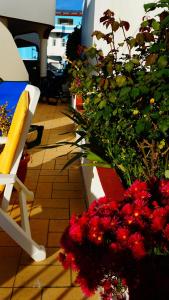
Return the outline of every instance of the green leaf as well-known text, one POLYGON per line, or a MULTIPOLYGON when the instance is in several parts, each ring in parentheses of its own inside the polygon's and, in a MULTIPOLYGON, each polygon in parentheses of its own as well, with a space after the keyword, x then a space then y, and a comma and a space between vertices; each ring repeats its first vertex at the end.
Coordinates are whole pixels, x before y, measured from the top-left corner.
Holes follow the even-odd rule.
POLYGON ((168 62, 167 56, 160 56, 158 60, 158 64, 160 68, 165 68, 167 66, 168 62))
POLYGON ((154 10, 156 7, 156 3, 146 3, 148 4, 144 4, 144 8, 146 12, 148 12, 154 10))
POLYGON ((160 23, 155 20, 153 20, 152 25, 153 29, 155 30, 159 30, 160 28, 160 23))
POLYGON ((140 63, 139 59, 135 58, 131 59, 132 63, 136 65, 140 65, 140 63))
POLYGON ((91 151, 89 151, 86 157, 87 159, 93 161, 101 163, 105 163, 105 161, 99 156, 93 152, 91 151))
POLYGON ((162 22, 161 20, 161 27, 164 28, 168 26, 169 24, 169 16, 168 16, 166 17, 165 18, 162 22))
POLYGON ((143 133, 143 132, 145 133, 149 131, 151 127, 151 123, 150 122, 145 120, 146 119, 141 119, 137 121, 136 127, 135 129, 137 134, 139 135, 143 133))
POLYGON ((117 98, 115 94, 110 94, 109 100, 111 103, 115 103, 117 98))
POLYGON ((158 124, 159 126, 159 128, 162 133, 166 134, 166 132, 169 128, 169 116, 165 116, 167 117, 164 117, 160 119, 158 124))
POLYGON ((120 94, 120 98, 124 97, 128 97, 129 93, 131 89, 130 87, 124 87, 122 88, 121 89, 120 94))
POLYGON ((169 170, 165 170, 165 176, 168 180, 169 178, 169 170))
POLYGON ((104 108, 106 106, 107 102, 106 100, 102 100, 99 104, 100 105, 98 105, 100 109, 104 108))
POLYGON ((117 77, 115 78, 117 86, 120 87, 124 86, 126 82, 126 77, 123 75, 117 75, 119 76, 115 76, 117 77))
POLYGON ((133 61, 132 63, 131 61, 127 63, 124 65, 125 70, 130 73, 133 69, 134 67, 133 61))
POLYGON ((68 167, 72 164, 79 159, 83 157, 85 157, 85 156, 84 152, 77 152, 79 153, 74 153, 75 155, 65 164, 61 170, 62 171, 68 167))
POLYGON ((133 87, 131 91, 131 95, 135 100, 140 94, 140 89, 136 87, 133 87))

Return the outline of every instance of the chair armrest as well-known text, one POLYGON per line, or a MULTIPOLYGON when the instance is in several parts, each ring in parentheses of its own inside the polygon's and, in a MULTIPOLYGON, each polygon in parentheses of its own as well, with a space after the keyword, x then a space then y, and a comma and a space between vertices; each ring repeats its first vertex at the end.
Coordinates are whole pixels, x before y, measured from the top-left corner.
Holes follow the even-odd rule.
POLYGON ((11 184, 15 183, 16 179, 16 175, 12 174, 0 174, 0 184, 3 184, 1 185, 6 184, 11 184))
POLYGON ((0 146, 2 144, 6 144, 7 140, 7 137, 2 137, 1 135, 0 140, 0 146))

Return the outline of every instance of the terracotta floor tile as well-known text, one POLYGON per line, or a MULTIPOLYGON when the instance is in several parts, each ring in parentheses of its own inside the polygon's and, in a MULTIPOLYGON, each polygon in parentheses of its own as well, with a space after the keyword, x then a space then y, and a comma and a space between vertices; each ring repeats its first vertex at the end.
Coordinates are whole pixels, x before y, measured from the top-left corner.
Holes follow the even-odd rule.
POLYGON ((55 159, 48 161, 43 163, 42 168, 42 169, 51 170, 55 168, 55 159))
POLYGON ((67 209, 48 208, 43 208, 43 207, 39 205, 39 206, 33 208, 31 212, 30 217, 36 219, 68 219, 69 217, 69 210, 67 209))
POLYGON ((39 175, 40 171, 41 170, 32 169, 28 169, 26 177, 25 184, 31 191, 33 189, 34 191, 37 185, 39 175))
POLYGON ((14 247, 2 246, 4 247, 0 247, 0 264, 1 262, 1 261, 6 260, 6 259, 11 257, 12 258, 15 260, 19 260, 19 258, 21 254, 21 248, 18 246, 14 247))
POLYGON ((99 300, 99 299, 98 295, 94 296, 95 297, 86 298, 79 287, 69 287, 67 288, 52 288, 44 289, 43 292, 42 296, 42 300, 78 300, 84 300, 88 299, 93 300, 99 300))
MULTIPOLYGON (((28 170, 25 183, 27 187, 35 192, 35 198, 33 202, 27 204, 30 209, 32 205, 30 222, 33 239, 38 243, 46 246, 47 257, 44 261, 38 262, 34 262, 32 258, 15 243, 4 231, 0 231, 0 300, 43 300, 48 300, 82 300, 86 299, 78 286, 72 288, 71 283, 74 278, 69 271, 64 270, 57 258, 58 254, 61 250, 58 247, 62 233, 69 223, 70 211, 79 213, 85 209, 84 194, 81 184, 83 184, 80 166, 80 162, 78 161, 65 170, 61 170, 65 164, 74 154, 69 154, 70 146, 62 146, 62 147, 51 149, 41 149, 37 147, 30 149, 31 159, 28 165, 28 170), (13 284, 16 288, 13 291, 12 299, 10 296, 13 284)), ((44 129, 41 144, 45 145, 51 143, 61 140, 75 141, 74 134, 59 135, 64 132, 73 132, 75 124, 60 112, 64 110, 68 112, 67 106, 58 104, 51 106, 44 103, 39 103, 33 122, 38 125, 43 125, 44 129)), ((20 211, 18 205, 18 197, 17 193, 13 193, 10 205, 10 211, 13 217, 20 221, 20 211)), ((98 298, 91 298, 90 299, 95 300, 98 298)))
POLYGON ((22 299, 29 300, 41 300, 41 296, 42 292, 40 288, 15 288, 14 287, 13 292, 11 300, 24 300, 22 299))
POLYGON ((59 175, 60 177, 63 176, 68 175, 68 170, 66 169, 61 171, 60 169, 56 170, 58 169, 52 170, 47 170, 43 169, 40 171, 40 175, 52 176, 56 176, 59 175))
POLYGON ((22 251, 21 259, 20 264, 21 265, 32 265, 30 266, 37 265, 60 265, 60 262, 58 262, 57 258, 60 251, 60 249, 51 247, 49 248, 46 247, 46 259, 42 261, 38 262, 36 262, 24 251, 22 251))
POLYGON ((11 299, 12 289, 13 288, 0 288, 0 299, 3 300, 10 300, 11 299))
POLYGON ((44 182, 48 183, 46 182, 51 182, 53 183, 55 182, 60 183, 64 183, 62 182, 67 183, 68 181, 68 176, 63 175, 63 176, 56 175, 54 176, 46 175, 46 176, 44 175, 39 177, 39 181, 40 183, 44 182))
POLYGON ((58 190, 63 191, 81 191, 82 189, 82 184, 78 183, 72 183, 68 182, 70 183, 53 183, 53 190, 56 191, 58 190))
POLYGON ((56 199, 52 198, 54 199, 48 198, 50 199, 46 198, 47 199, 42 198, 38 199, 40 198, 36 199, 35 198, 34 205, 35 206, 41 205, 44 209, 45 207, 54 208, 69 208, 69 199, 56 199))
MULTIPOLYGON (((16 273, 18 266, 21 253, 21 248, 19 247, 0 247, 0 287, 12 287, 14 282, 16 273)), ((6 291, 8 297, 8 292, 10 295, 10 291, 5 290, 4 292, 2 291, 4 290, 0 290, 0 299, 2 299, 6 300, 5 298, 1 297, 1 293, 5 293, 5 291, 6 291)))
POLYGON ((53 233, 49 233, 48 236, 48 247, 60 247, 60 241, 62 234, 62 232, 57 232, 53 233))
POLYGON ((30 225, 31 229, 32 237, 37 243, 42 245, 46 245, 47 241, 47 237, 48 231, 49 221, 47 220, 43 220, 31 219, 30 221, 30 225))
POLYGON ((69 224, 69 220, 50 220, 49 227, 49 232, 63 232, 65 229, 69 224))
POLYGON ((45 151, 41 149, 42 150, 35 150, 36 152, 31 151, 31 157, 29 162, 28 165, 29 168, 41 169, 41 166, 42 164, 45 151))
POLYGON ((61 200, 61 198, 80 199, 83 197, 83 191, 81 190, 77 191, 73 191, 57 190, 53 190, 52 194, 52 198, 57 198, 55 199, 60 198, 61 200))
POLYGON ((49 137, 48 133, 44 131, 42 137, 41 141, 41 145, 46 145, 48 143, 48 139, 49 137))
POLYGON ((76 198, 70 200, 70 215, 72 215, 74 213, 79 214, 86 210, 86 204, 84 200, 80 199, 74 199, 76 198))
POLYGON ((6 232, 2 231, 0 231, 0 247, 3 246, 7 246, 16 247, 17 245, 13 239, 11 238, 10 237, 6 232))
POLYGON ((18 260, 20 259, 15 259, 14 257, 11 257, 4 259, 0 261, 0 287, 13 287, 14 282, 17 269, 18 265, 18 260))
POLYGON ((38 198, 50 198, 52 193, 52 183, 38 183, 36 192, 35 197, 38 198))
MULTIPOLYGON (((54 159, 56 159, 56 148, 51 148, 50 150, 50 148, 46 150, 44 155, 43 162, 48 162, 54 159)), ((53 143, 53 142, 50 141, 50 137, 49 136, 48 143, 49 145, 53 143)))
POLYGON ((71 169, 69 169, 69 182, 78 182, 83 183, 83 178, 82 177, 81 170, 79 169, 75 170, 71 169))
POLYGON ((70 271, 66 270, 66 271, 60 266, 47 266, 49 267, 43 266, 22 266, 17 273, 14 285, 16 287, 36 287, 40 288, 45 287, 54 287, 69 286, 70 284, 70 271))

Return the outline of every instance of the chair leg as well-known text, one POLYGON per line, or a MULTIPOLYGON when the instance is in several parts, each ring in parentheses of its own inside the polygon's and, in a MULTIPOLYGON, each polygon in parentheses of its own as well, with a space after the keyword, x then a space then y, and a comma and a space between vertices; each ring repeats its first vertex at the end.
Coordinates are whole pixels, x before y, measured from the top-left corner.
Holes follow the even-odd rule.
POLYGON ((6 184, 3 196, 1 207, 4 211, 7 211, 11 197, 12 192, 13 188, 13 183, 11 184, 6 184))
POLYGON ((46 257, 45 247, 38 245, 35 241, 31 239, 28 235, 12 218, 5 212, 0 208, 0 225, 5 232, 19 245, 36 261, 40 261, 45 259, 46 257))
POLYGON ((21 225, 23 229, 27 234, 31 239, 31 233, 29 219, 26 203, 26 197, 24 192, 22 191, 20 191, 19 194, 20 211, 21 213, 21 225))
POLYGON ((33 201, 34 199, 34 193, 27 188, 17 176, 16 179, 15 185, 14 185, 18 192, 22 191, 24 192, 26 196, 26 200, 29 201, 33 201))

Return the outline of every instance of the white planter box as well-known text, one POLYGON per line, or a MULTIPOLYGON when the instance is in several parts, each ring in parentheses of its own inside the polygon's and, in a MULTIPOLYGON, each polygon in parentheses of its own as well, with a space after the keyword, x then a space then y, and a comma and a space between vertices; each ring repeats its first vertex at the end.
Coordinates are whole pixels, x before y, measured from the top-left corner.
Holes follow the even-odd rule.
POLYGON ((88 166, 83 166, 82 164, 82 171, 84 182, 86 194, 87 201, 89 205, 94 200, 105 196, 103 189, 96 167, 88 166))

